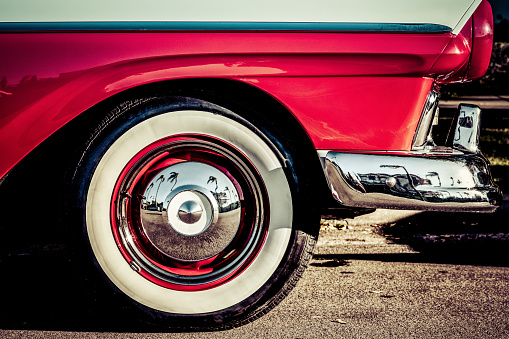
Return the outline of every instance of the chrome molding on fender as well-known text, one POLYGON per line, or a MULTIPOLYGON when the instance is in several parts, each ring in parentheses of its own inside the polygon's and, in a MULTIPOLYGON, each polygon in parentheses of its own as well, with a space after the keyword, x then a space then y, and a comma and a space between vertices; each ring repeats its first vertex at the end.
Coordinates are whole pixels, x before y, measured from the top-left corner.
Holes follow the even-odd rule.
POLYGON ((422 155, 415 153, 393 155, 385 154, 368 154, 333 152, 328 152, 323 160, 325 170, 333 196, 343 205, 353 207, 376 208, 409 209, 443 211, 455 211, 490 212, 496 209, 500 203, 502 198, 501 193, 497 186, 493 184, 489 170, 489 165, 481 154, 470 154, 446 148, 446 152, 422 155))
POLYGON ((432 128, 435 123, 438 119, 438 105, 440 96, 439 87, 435 84, 429 93, 422 112, 421 117, 416 133, 415 132, 412 148, 412 150, 421 150, 432 147, 435 145, 431 136, 432 128))

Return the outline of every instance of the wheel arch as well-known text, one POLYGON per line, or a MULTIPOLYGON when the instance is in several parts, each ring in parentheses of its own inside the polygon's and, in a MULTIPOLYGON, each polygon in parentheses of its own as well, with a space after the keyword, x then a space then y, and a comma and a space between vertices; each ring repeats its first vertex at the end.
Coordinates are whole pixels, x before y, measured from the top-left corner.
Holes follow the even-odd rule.
MULTIPOLYGON (((33 150, 14 170, 18 167, 24 167, 23 163, 30 163, 29 167, 33 167, 33 162, 49 161, 60 167, 64 167, 70 163, 79 163, 80 154, 76 154, 76 149, 83 149, 90 140, 86 140, 92 129, 102 127, 97 125, 112 109, 122 103, 128 103, 137 99, 157 95, 163 95, 186 96, 204 100, 224 107, 234 112, 242 111, 245 119, 256 129, 273 142, 278 139, 270 137, 275 134, 285 141, 285 146, 278 149, 290 148, 292 154, 281 154, 286 168, 305 191, 305 206, 299 206, 299 210, 303 211, 310 208, 316 210, 331 206, 332 200, 318 155, 306 131, 289 109, 269 94, 249 84, 229 79, 208 78, 206 79, 185 79, 165 81, 138 86, 118 93, 96 104, 74 118, 33 150), (64 164, 58 163, 64 160, 51 155, 56 147, 68 156, 64 164)), ((310 223, 307 227, 303 221, 303 231, 317 235, 318 229, 316 223, 310 223)), ((71 177, 75 174, 68 171, 61 176, 71 177)))

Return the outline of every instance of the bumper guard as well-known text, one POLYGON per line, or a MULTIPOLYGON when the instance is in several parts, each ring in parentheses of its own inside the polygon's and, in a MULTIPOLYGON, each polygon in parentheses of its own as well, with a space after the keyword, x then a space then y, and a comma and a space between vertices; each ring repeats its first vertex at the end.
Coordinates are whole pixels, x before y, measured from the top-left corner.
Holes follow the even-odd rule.
POLYGON ((324 168, 333 196, 343 205, 353 207, 426 210, 437 211, 493 212, 502 202, 502 194, 498 187, 493 183, 489 169, 489 163, 477 149, 480 115, 480 108, 470 105, 460 105, 453 141, 453 148, 436 147, 421 151, 393 153, 387 152, 374 152, 358 153, 330 151, 322 158, 324 168))

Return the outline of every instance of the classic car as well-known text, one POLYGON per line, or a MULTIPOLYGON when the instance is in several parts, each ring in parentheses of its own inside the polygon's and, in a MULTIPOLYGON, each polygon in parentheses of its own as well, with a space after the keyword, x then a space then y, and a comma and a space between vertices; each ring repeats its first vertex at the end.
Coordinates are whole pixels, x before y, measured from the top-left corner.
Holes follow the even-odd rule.
POLYGON ((109 290, 119 308, 155 327, 217 329, 240 326, 268 312, 289 293, 309 263, 318 234, 320 212, 333 207, 338 214, 374 208, 491 212, 500 204, 501 192, 491 179, 489 164, 478 149, 480 107, 462 103, 445 145, 435 145, 431 128, 437 121, 441 85, 480 78, 487 70, 492 46, 493 22, 490 4, 485 0, 455 0, 261 1, 242 3, 231 1, 72 1, 50 0, 42 2, 23 0, 3 4, 0 16, 0 174, 2 186, 9 184, 33 206, 47 210, 53 225, 68 237, 74 265, 92 292, 109 290))

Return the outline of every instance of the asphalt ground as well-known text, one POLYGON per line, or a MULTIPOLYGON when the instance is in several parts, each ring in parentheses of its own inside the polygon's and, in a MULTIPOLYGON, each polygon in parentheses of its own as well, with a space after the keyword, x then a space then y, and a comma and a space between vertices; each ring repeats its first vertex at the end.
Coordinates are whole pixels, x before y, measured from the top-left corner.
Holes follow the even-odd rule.
POLYGON ((221 332, 205 333, 158 333, 124 320, 120 311, 114 311, 114 305, 103 305, 100 300, 88 300, 75 280, 68 260, 66 245, 55 241, 34 241, 30 244, 18 243, 0 257, 0 270, 2 274, 0 330, 0 338, 317 338, 509 338, 509 237, 502 223, 491 225, 490 232, 506 235, 493 242, 473 236, 467 241, 459 242, 448 235, 438 242, 422 240, 431 235, 430 230, 442 230, 434 235, 457 234, 459 224, 467 227, 478 227, 473 220, 466 225, 448 214, 441 215, 441 220, 434 214, 420 214, 386 225, 368 226, 324 221, 313 259, 298 285, 282 303, 265 316, 243 327, 221 332), (111 308, 111 317, 98 317, 94 311, 98 308, 111 308))
MULTIPOLYGON (((277 307, 264 317, 248 325, 228 331, 209 333, 154 333, 122 318, 122 313, 98 300, 89 300, 76 279, 69 261, 67 244, 50 224, 41 222, 33 208, 12 198, 0 214, 0 259, 1 285, 0 338, 317 338, 509 338, 509 223, 507 203, 495 214, 445 213, 377 210, 373 213, 351 219, 324 219, 312 262, 294 291, 277 307), (98 317, 94 310, 98 308, 111 309, 111 317, 98 317)), ((488 126, 507 126, 508 114, 498 109, 483 113, 488 126)))

